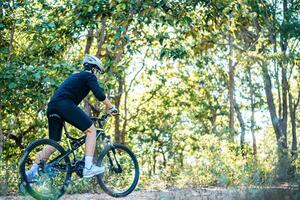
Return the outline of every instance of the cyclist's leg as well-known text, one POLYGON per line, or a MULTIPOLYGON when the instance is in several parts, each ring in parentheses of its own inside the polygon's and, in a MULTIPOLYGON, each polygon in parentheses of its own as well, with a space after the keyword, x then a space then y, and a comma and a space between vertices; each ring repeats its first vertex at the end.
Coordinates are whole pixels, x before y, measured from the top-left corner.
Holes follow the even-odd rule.
POLYGON ((38 165, 42 160, 47 161, 51 154, 55 152, 57 150, 54 147, 47 145, 43 150, 38 153, 34 162, 30 169, 27 171, 26 172, 26 173, 28 177, 29 181, 34 177, 38 170, 38 165))
MULTIPOLYGON (((62 120, 58 118, 54 117, 49 117, 49 115, 53 112, 53 114, 57 114, 54 112, 56 111, 52 111, 51 106, 48 106, 47 112, 48 122, 49 134, 49 138, 58 142, 60 141, 61 137, 62 130, 63 124, 62 120)), ((44 149, 40 151, 37 155, 33 165, 31 167, 26 173, 31 180, 38 170, 38 164, 39 164, 41 160, 43 160, 47 161, 51 154, 55 152, 56 150, 54 147, 47 145, 44 149)))
POLYGON ((88 170, 84 170, 84 177, 91 177, 97 174, 104 172, 104 168, 96 167, 98 166, 93 165, 93 156, 95 151, 96 141, 96 129, 94 126, 92 121, 89 116, 70 100, 66 100, 62 102, 61 103, 64 111, 59 113, 64 120, 82 131, 86 133, 87 137, 86 136, 85 153, 85 169, 89 169, 88 170))
MULTIPOLYGON (((51 117, 51 114, 56 114, 55 108, 54 110, 53 107, 55 106, 48 105, 47 113, 48 123, 49 139, 51 139, 57 142, 58 142, 62 139, 61 138, 63 123, 62 119, 60 119, 56 117, 51 117)), ((51 154, 55 152, 56 149, 54 147, 47 145, 38 155, 35 161, 35 163, 39 163, 42 159, 43 160, 47 161, 51 154)))
POLYGON ((85 155, 88 156, 93 156, 94 154, 96 143, 96 129, 94 125, 90 125, 92 126, 88 128, 85 132, 87 136, 86 138, 85 149, 85 155))
POLYGON ((88 178, 92 177, 96 175, 104 172, 104 167, 99 167, 95 165, 93 165, 93 159, 96 143, 96 129, 93 124, 92 126, 85 131, 85 132, 87 136, 86 138, 85 147, 85 167, 83 171, 83 176, 84 178, 88 178))
MULTIPOLYGON (((56 117, 50 117, 51 113, 56 114, 54 110, 53 112, 50 105, 48 108, 47 116, 48 118, 48 125, 49 135, 49 139, 51 139, 57 142, 60 142, 61 138, 63 123, 64 122, 60 119, 56 117)), ((51 154, 55 152, 56 149, 54 147, 47 145, 38 155, 35 161, 35 163, 39 163, 42 159, 43 160, 47 161, 51 154)))

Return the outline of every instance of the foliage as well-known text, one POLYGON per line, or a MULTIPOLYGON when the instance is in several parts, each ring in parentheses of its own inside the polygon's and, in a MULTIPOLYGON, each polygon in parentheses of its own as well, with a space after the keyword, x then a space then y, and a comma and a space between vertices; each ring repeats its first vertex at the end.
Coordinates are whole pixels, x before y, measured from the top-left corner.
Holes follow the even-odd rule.
MULTIPOLYGON (((276 182, 283 155, 289 163, 286 168, 290 174, 286 181, 294 182, 299 176, 300 162, 297 156, 299 143, 293 136, 299 131, 299 79, 299 2, 282 0, 273 2, 268 1, 220 0, 204 1, 184 0, 180 1, 166 0, 155 1, 125 0, 74 0, 70 1, 54 0, 15 1, 9 0, 0 3, 0 168, 0 185, 2 193, 17 191, 17 161, 27 145, 38 138, 47 137, 46 105, 54 91, 67 76, 81 69, 81 60, 85 53, 96 55, 103 61, 107 73, 99 78, 106 93, 122 113, 107 128, 112 134, 117 142, 123 142, 130 146, 138 157, 142 175, 138 189, 159 189, 177 186, 183 187, 247 185, 268 185, 276 182), (233 67, 234 83, 235 114, 239 120, 235 121, 233 136, 228 125, 230 121, 229 89, 230 81, 229 67, 233 67), (243 130, 246 135, 246 141, 242 141, 243 130), (277 130, 286 130, 286 136, 277 130), (294 108, 295 118, 290 117, 294 108), (272 100, 275 110, 272 115, 272 100)), ((98 191, 95 180, 74 180, 69 193, 98 191)), ((81 103, 81 109, 89 108, 92 115, 98 115, 104 110, 92 94, 87 99, 88 104, 81 103)), ((83 134, 72 128, 72 135, 77 136, 83 134)))

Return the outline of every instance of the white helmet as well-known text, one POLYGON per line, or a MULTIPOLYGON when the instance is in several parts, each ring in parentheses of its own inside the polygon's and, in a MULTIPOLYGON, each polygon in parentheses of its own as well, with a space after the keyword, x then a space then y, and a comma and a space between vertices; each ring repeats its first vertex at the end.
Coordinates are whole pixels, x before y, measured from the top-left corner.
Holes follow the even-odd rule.
POLYGON ((100 59, 94 56, 86 54, 83 61, 84 66, 86 65, 84 64, 89 64, 94 65, 92 66, 101 73, 104 73, 104 68, 102 63, 100 59))

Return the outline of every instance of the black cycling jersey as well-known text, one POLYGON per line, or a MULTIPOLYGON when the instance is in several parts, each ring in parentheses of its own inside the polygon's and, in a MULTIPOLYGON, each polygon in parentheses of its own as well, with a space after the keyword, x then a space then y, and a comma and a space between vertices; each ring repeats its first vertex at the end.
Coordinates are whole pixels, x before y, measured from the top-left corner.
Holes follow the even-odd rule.
POLYGON ((90 90, 91 90, 99 101, 105 101, 106 97, 103 90, 99 85, 97 79, 95 75, 91 73, 86 71, 82 71, 71 75, 64 81, 54 94, 48 104, 47 112, 49 133, 49 138, 56 141, 60 141, 63 124, 61 120, 63 120, 71 124, 82 131, 87 130, 93 123, 89 116, 81 110, 77 105, 86 97, 90 90), (59 115, 61 119, 54 117, 50 117, 54 114, 59 115))
POLYGON ((55 102, 61 100, 67 100, 65 99, 71 100, 77 105, 85 98, 90 91, 90 89, 99 101, 104 101, 106 97, 103 90, 99 85, 97 79, 95 75, 87 71, 81 71, 83 72, 76 73, 69 76, 61 85, 54 94, 51 99, 50 102, 55 102))

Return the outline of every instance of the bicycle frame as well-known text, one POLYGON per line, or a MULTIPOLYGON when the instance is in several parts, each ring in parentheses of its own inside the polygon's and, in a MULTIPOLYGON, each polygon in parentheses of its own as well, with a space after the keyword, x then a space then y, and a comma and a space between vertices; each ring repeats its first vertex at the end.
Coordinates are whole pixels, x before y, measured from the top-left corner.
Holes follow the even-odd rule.
MULTIPOLYGON (((63 126, 64 132, 67 138, 67 144, 69 148, 66 152, 66 153, 55 158, 48 163, 48 165, 51 165, 56 163, 60 161, 71 154, 73 154, 73 162, 71 163, 72 171, 73 173, 74 171, 74 167, 77 160, 76 151, 76 150, 84 144, 86 136, 85 135, 79 138, 75 138, 71 136, 69 132, 67 130, 65 122, 63 122, 63 126)), ((100 119, 95 117, 90 118, 95 122, 93 123, 98 122, 99 127, 96 131, 96 141, 98 141, 100 137, 100 139, 102 143, 106 143, 108 146, 110 143, 111 136, 110 135, 106 135, 104 130, 103 128, 109 117, 109 114, 104 114, 100 119)))

